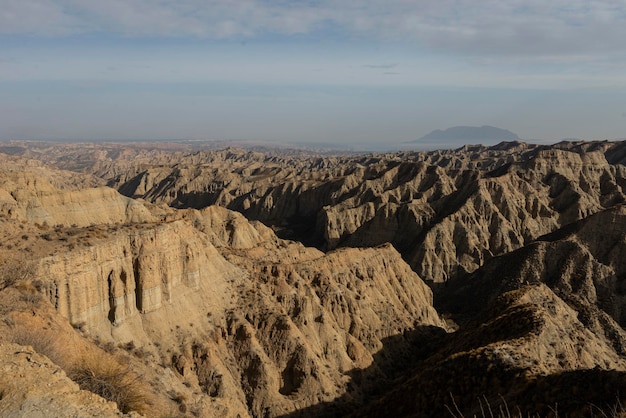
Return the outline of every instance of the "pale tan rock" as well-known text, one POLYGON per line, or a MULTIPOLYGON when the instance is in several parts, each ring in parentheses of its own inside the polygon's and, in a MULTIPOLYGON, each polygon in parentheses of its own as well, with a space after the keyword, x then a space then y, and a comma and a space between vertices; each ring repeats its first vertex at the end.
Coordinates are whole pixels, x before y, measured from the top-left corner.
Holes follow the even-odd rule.
POLYGON ((0 183, 1 256, 23 253, 37 262, 34 282, 55 306, 60 318, 81 330, 84 340, 95 339, 125 357, 169 407, 199 416, 318 416, 363 405, 376 393, 378 416, 428 413, 441 417, 452 387, 475 399, 488 390, 499 391, 508 398, 527 390, 543 402, 547 400, 531 383, 589 370, 624 372, 626 302, 621 278, 626 274, 623 208, 626 169, 617 163, 624 155, 618 143, 559 144, 550 148, 508 142, 494 147, 468 146, 458 150, 356 157, 264 154, 232 149, 214 152, 171 151, 137 145, 127 149, 114 145, 48 145, 23 151, 25 155, 99 175, 128 196, 143 197, 144 201, 128 199, 107 188, 80 189, 69 174, 56 174, 47 182, 46 167, 31 160, 28 170, 4 171, 0 183), (280 239, 267 227, 225 207, 264 221, 277 231, 317 243, 319 249, 280 239), (421 277, 434 282, 440 307, 455 315, 445 322, 433 305, 433 294, 421 277), (75 159, 66 163, 60 150, 75 159))
MULTIPOLYGON (((86 323, 105 334, 112 332, 105 330, 118 328, 139 314, 145 314, 156 311, 165 306, 182 309, 177 317, 171 318, 169 322, 183 321, 187 310, 183 299, 199 297, 203 292, 202 311, 215 309, 223 310, 229 303, 221 298, 228 287, 228 280, 241 274, 240 270, 228 263, 198 231, 183 221, 176 221, 147 228, 130 228, 121 229, 96 244, 67 253, 41 259, 36 276, 49 283, 49 296, 55 307, 74 324, 86 323)), ((203 315, 199 311, 194 315, 203 315)))
MULTIPOLYGON (((94 150, 75 147, 64 150, 79 155, 92 155, 86 159, 94 161, 93 169, 126 195, 179 207, 204 208, 215 204, 242 212, 249 218, 261 220, 277 228, 297 228, 302 222, 315 226, 299 237, 327 250, 343 246, 367 247, 391 242, 424 279, 440 282, 473 271, 490 258, 520 247, 540 236, 626 199, 623 187, 626 169, 612 162, 620 159, 620 143, 563 143, 549 147, 510 141, 491 147, 467 146, 454 150, 442 150, 425 153, 401 153, 362 157, 325 157, 269 155, 233 149, 207 152, 165 152, 161 149, 147 147, 99 154, 94 150)), ((240 228, 241 237, 224 235, 220 238, 236 245, 255 238, 240 228)), ((62 163, 53 147, 45 149, 51 154, 40 158, 62 163)))
POLYGON ((5 172, 0 178, 0 212, 3 216, 21 221, 43 225, 87 226, 95 224, 106 224, 140 222, 148 222, 154 219, 148 210, 142 205, 131 199, 122 196, 114 190, 104 187, 75 190, 61 190, 51 184, 47 178, 36 172, 30 171, 22 172, 5 172))

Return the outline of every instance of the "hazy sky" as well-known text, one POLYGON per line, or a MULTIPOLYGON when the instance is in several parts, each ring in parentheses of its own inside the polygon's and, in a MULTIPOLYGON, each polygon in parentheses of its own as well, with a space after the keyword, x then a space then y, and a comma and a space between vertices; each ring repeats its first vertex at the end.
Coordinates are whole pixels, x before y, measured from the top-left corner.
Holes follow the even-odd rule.
POLYGON ((435 129, 459 125, 492 125, 511 130, 527 139, 556 140, 566 137, 605 139, 626 137, 626 1, 580 0, 335 0, 292 1, 236 0, 2 0, 0 10, 0 139, 155 139, 176 138, 343 142, 396 143, 416 139, 435 129))

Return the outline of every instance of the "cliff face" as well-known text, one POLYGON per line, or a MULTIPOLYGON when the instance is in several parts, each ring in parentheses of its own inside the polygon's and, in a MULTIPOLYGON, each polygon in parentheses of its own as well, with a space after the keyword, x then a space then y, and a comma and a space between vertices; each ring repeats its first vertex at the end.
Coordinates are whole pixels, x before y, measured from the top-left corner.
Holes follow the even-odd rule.
MULTIPOLYGON (((445 327, 432 305, 432 292, 403 261, 392 247, 368 250, 350 249, 327 255, 293 244, 297 248, 284 251, 270 247, 278 262, 265 255, 265 249, 254 246, 246 252, 234 249, 227 253, 228 261, 195 229, 182 220, 138 231, 121 231, 87 248, 42 259, 37 277, 48 282, 48 294, 56 309, 76 326, 84 328, 98 339, 136 343, 169 357, 172 366, 188 382, 202 389, 206 395, 226 399, 256 416, 267 414, 275 416, 337 397, 346 391, 347 373, 354 369, 373 367, 373 354, 381 349, 383 339, 412 328, 417 324, 445 327)), ((394 365, 381 363, 372 374, 383 380, 394 365)), ((373 387, 366 383, 350 390, 358 397, 373 387)))
POLYGON ((206 292, 207 303, 217 303, 220 298, 214 296, 215 292, 222 292, 228 278, 241 273, 238 269, 226 262, 210 243, 182 220, 146 228, 122 228, 104 240, 98 240, 91 246, 66 253, 41 259, 38 275, 52 282, 49 295, 56 308, 73 323, 121 325, 138 314, 154 312, 167 303, 182 303, 191 293, 206 292))
MULTIPOLYGON (((343 249, 330 254, 277 238, 271 230, 259 223, 250 223, 242 215, 219 207, 183 211, 147 206, 132 200, 139 217, 121 217, 120 205, 106 206, 106 202, 131 201, 110 189, 91 189, 71 192, 72 199, 39 178, 19 193, 9 192, 18 210, 2 218, 8 246, 32 254, 37 261, 32 281, 44 290, 53 307, 75 327, 103 344, 133 345, 156 357, 177 374, 179 381, 202 395, 190 395, 206 416, 217 413, 224 415, 278 416, 350 393, 354 399, 360 399, 399 371, 391 360, 374 361, 384 339, 419 326, 446 327, 432 305, 432 292, 390 245, 369 249, 343 249), (32 207, 54 219, 54 228, 37 223, 32 207), (358 384, 350 384, 350 372, 365 369, 358 384), (77 209, 91 206, 99 209, 84 213, 77 209)), ((398 341, 397 350, 401 353, 410 343, 398 341)))
MULTIPOLYGON (((8 172, 6 165, 0 173, 0 216, 7 218, 32 223, 52 225, 68 225, 85 226, 104 223, 109 224, 135 222, 145 222, 153 220, 151 214, 144 206, 133 200, 122 196, 114 190, 106 187, 78 188, 77 183, 94 184, 90 177, 67 173, 49 176, 47 171, 28 166, 18 172, 14 169, 8 172), (54 182, 49 180, 50 176, 54 182)), ((29 164, 26 159, 22 164, 29 164)))

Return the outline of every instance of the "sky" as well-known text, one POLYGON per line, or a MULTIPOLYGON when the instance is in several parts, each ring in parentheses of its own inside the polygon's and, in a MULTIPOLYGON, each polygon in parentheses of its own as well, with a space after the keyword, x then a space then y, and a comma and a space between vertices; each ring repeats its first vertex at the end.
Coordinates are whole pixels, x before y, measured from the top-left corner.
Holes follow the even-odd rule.
POLYGON ((475 126, 489 125, 511 130, 526 140, 553 142, 563 138, 614 139, 626 136, 626 0, 317 0, 301 1, 237 0, 2 0, 0 11, 0 140, 21 139, 119 140, 140 139, 193 139, 345 144, 398 144, 414 140, 434 130, 460 125, 475 126))

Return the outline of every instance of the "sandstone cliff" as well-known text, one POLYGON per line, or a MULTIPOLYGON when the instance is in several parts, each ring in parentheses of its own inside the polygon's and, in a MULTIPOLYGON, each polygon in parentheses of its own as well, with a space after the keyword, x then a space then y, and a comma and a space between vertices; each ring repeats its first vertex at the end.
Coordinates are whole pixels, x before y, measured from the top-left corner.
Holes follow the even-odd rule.
POLYGON ((0 174, 0 216, 7 218, 32 223, 52 225, 62 224, 84 226, 103 223, 107 224, 151 221, 152 217, 147 209, 135 201, 119 195, 115 190, 105 187, 88 187, 95 183, 92 178, 55 170, 44 169, 28 159, 19 161, 6 161, 0 174))

